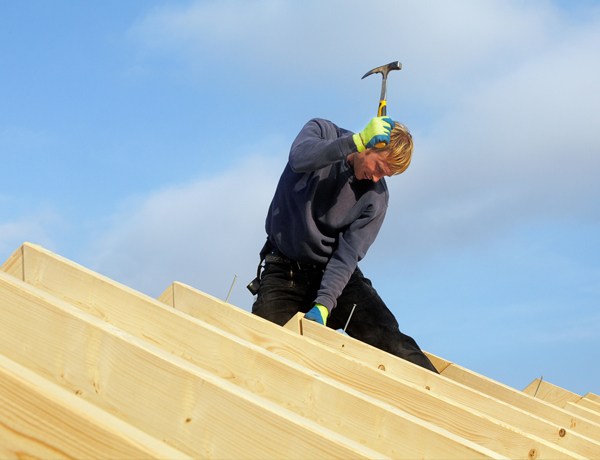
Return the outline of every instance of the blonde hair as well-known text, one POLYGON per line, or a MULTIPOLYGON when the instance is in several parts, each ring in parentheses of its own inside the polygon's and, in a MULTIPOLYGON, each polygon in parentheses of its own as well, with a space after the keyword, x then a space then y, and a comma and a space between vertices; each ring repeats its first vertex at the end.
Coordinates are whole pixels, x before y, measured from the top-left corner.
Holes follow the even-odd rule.
POLYGON ((410 164, 413 151, 413 143, 412 136, 406 126, 396 121, 390 136, 390 141, 388 145, 380 148, 375 148, 372 150, 384 155, 388 154, 386 159, 392 170, 394 175, 400 174, 406 170, 410 164))

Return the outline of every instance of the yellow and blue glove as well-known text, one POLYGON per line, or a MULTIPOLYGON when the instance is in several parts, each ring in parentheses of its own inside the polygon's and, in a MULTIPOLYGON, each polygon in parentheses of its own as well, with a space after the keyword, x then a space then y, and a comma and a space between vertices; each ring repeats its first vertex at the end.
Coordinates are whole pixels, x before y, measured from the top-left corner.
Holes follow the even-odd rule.
POLYGON ((327 319, 329 315, 329 310, 324 306, 320 304, 316 303, 314 307, 310 311, 305 314, 305 318, 309 320, 317 322, 323 325, 326 325, 327 319))
POLYGON ((391 131, 395 127, 395 123, 390 117, 374 117, 369 123, 365 129, 361 132, 353 135, 353 139, 359 152, 372 148, 376 146, 380 147, 389 144, 391 131))

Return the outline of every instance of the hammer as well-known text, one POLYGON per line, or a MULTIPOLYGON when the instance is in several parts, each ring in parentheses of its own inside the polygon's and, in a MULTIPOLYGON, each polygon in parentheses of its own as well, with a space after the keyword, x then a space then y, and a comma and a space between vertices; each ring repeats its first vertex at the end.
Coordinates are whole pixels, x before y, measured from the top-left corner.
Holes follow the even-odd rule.
POLYGON ((361 79, 363 79, 371 74, 380 73, 382 74, 382 84, 380 100, 378 111, 378 117, 382 116, 386 116, 386 110, 387 80, 387 76, 390 71, 395 70, 401 70, 402 66, 399 61, 395 61, 385 65, 381 66, 373 69, 366 73, 361 79))

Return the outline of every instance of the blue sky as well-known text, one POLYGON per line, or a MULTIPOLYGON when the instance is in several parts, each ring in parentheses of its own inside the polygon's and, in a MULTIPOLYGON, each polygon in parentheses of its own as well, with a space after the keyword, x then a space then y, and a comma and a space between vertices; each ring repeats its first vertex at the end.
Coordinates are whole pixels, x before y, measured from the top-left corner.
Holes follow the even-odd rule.
POLYGON ((399 59, 404 69, 389 75, 387 114, 409 126, 416 142, 413 163, 404 175, 389 179, 390 207, 382 232, 361 266, 398 319, 402 330, 415 338, 424 349, 518 389, 543 375, 545 380, 575 392, 600 394, 600 171, 600 3, 587 1, 334 1, 196 1, 12 2, 0 0, 0 156, 2 163, 0 194, 0 260, 4 260, 24 241, 36 243, 156 298, 173 281, 181 281, 224 300, 235 275, 239 275, 229 302, 249 311, 253 300, 245 286, 255 275, 268 205, 295 135, 311 117, 327 118, 348 129, 359 130, 376 114, 381 77, 360 78, 371 68, 399 59))

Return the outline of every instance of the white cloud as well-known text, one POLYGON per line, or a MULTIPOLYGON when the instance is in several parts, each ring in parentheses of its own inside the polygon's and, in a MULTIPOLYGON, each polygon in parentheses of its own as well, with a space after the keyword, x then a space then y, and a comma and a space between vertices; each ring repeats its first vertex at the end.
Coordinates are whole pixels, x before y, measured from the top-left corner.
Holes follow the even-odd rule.
POLYGON ((90 263, 95 270, 156 298, 174 281, 183 282, 222 299, 226 297, 235 275, 240 275, 229 302, 245 309, 250 309, 252 297, 245 287, 254 277, 259 259, 258 254, 265 240, 264 223, 268 207, 278 179, 285 163, 285 157, 270 158, 253 156, 223 173, 208 179, 201 179, 187 185, 159 190, 146 197, 125 205, 123 210, 113 217, 113 225, 95 244, 95 257, 90 263))
MULTIPOLYGON (((228 79, 253 87, 310 89, 314 92, 329 89, 349 94, 368 87, 357 78, 371 68, 397 59, 405 64, 399 82, 389 88, 391 98, 437 107, 462 97, 481 81, 511 72, 533 56, 555 48, 576 29, 552 3, 541 1, 527 3, 501 0, 469 0, 452 2, 383 0, 372 4, 360 0, 295 2, 287 0, 218 1, 198 1, 185 5, 157 7, 128 30, 129 39, 136 43, 146 62, 158 55, 175 59, 196 71, 200 81, 228 79)), ((372 76, 372 87, 379 84, 372 76)))
POLYGON ((415 133, 416 148, 413 163, 403 177, 390 179, 391 200, 390 213, 382 234, 393 247, 395 241, 389 228, 399 229, 408 241, 414 255, 489 241, 525 223, 573 221, 600 224, 600 181, 600 131, 597 126, 600 115, 600 94, 597 90, 597 76, 600 72, 600 29, 596 24, 569 36, 561 45, 492 80, 482 82, 453 110, 449 110, 431 130, 433 134, 428 137, 415 133))
POLYGON ((405 60, 410 70, 404 77, 410 87, 428 87, 428 95, 434 88, 436 94, 452 94, 448 90, 464 79, 472 81, 471 75, 500 71, 506 62, 513 63, 555 40, 549 28, 557 22, 557 11, 538 1, 531 6, 514 2, 492 1, 435 2, 381 1, 374 6, 359 0, 318 2, 314 1, 298 2, 278 0, 212 2, 198 1, 186 6, 168 6, 157 8, 133 26, 128 34, 145 55, 175 56, 204 73, 222 77, 229 72, 255 77, 255 83, 270 86, 277 84, 348 86, 347 75, 355 73, 357 67, 367 70, 395 59, 405 60))

